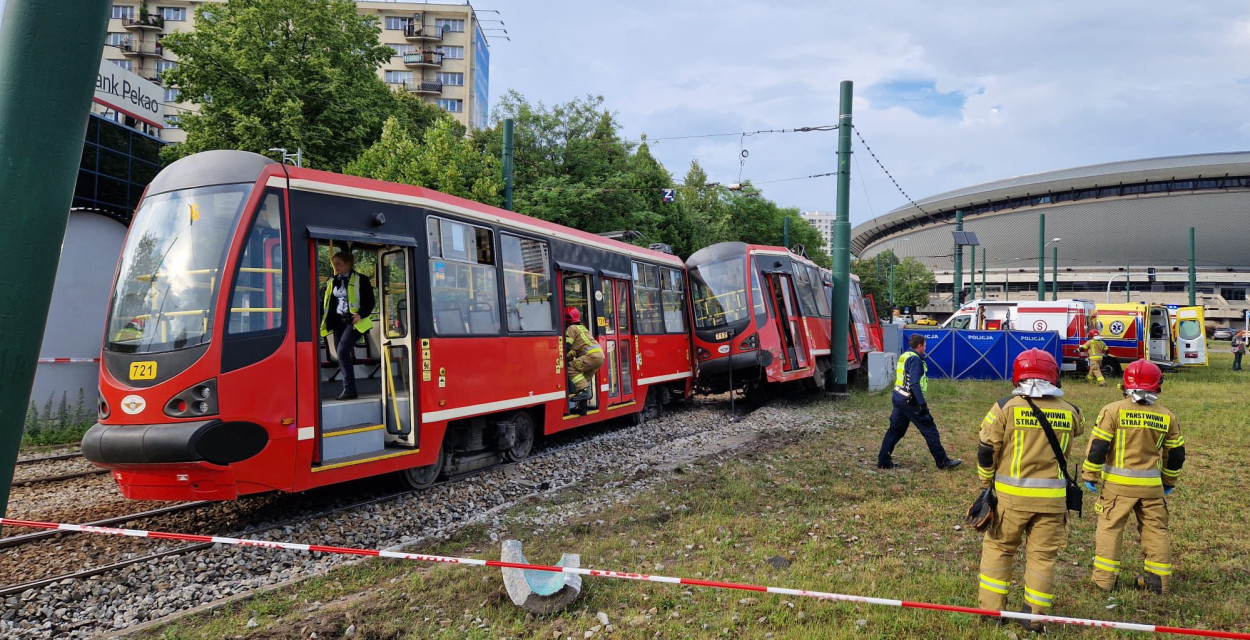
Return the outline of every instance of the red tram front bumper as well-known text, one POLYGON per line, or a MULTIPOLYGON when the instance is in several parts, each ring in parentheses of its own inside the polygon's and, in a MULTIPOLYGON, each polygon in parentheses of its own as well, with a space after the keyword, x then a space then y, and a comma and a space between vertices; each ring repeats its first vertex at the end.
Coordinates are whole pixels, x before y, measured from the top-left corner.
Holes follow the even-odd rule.
POLYGON ((237 499, 239 494, 234 473, 230 468, 206 463, 183 463, 163 465, 144 465, 140 467, 112 467, 112 476, 124 496, 129 499, 166 501, 229 500, 237 499))

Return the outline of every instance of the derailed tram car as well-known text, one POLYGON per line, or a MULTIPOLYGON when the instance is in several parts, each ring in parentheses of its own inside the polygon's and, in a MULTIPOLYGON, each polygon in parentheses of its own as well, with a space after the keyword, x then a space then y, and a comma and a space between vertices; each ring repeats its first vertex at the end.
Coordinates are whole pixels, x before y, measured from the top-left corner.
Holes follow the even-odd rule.
POLYGON ((125 497, 161 500, 222 500, 267 491, 296 491, 394 472, 397 482, 416 487, 496 462, 525 458, 537 437, 623 415, 639 420, 670 398, 689 395, 692 379, 683 264, 679 258, 429 190, 289 166, 244 151, 211 151, 183 158, 163 170, 149 186, 134 218, 117 271, 101 357, 99 422, 83 438, 83 455, 112 474, 125 497), (337 400, 339 370, 332 345, 320 336, 322 297, 333 253, 346 250, 377 293, 372 326, 355 347, 359 398, 337 400), (571 411, 563 348, 563 314, 564 307, 576 307, 606 355, 584 416, 571 411))
MULTIPOLYGON (((766 385, 790 384, 812 388, 822 387, 832 365, 830 344, 832 285, 829 271, 784 248, 731 242, 709 246, 693 254, 686 262, 691 292, 692 333, 699 389, 714 393, 743 388, 750 396, 762 393, 766 385)), ((859 300, 860 314, 853 313, 848 336, 848 368, 859 369, 864 352, 871 349, 871 341, 858 316, 865 314, 857 280, 852 280, 851 301, 859 300)))

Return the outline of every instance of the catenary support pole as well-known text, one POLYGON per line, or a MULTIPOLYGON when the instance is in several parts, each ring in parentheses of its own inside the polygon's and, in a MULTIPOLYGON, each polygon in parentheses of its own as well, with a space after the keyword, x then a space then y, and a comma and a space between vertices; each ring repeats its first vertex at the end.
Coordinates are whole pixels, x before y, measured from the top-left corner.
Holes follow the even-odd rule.
POLYGON ((851 81, 842 81, 840 87, 838 165, 836 205, 832 252, 833 303, 831 329, 831 354, 834 376, 826 376, 826 390, 835 393, 845 393, 847 389, 847 372, 849 313, 850 249, 849 192, 851 160, 852 106, 853 85, 851 81))
POLYGON ((1126 302, 1131 303, 1131 265, 1126 265, 1125 273, 1126 281, 1126 302))
POLYGON ((27 0, 4 2, 0 30, 0 202, 4 202, 4 228, 0 235, 0 252, 7 266, 6 301, 0 308, 0 371, 5 376, 0 388, 0 518, 5 513, 55 277, 83 149, 87 122, 111 4, 104 2, 82 2, 67 12, 65 3, 51 0, 27 0), (56 69, 56 81, 49 81, 48 69, 56 69))
POLYGON ((1058 284, 1058 247, 1057 245, 1053 247, 1052 262, 1052 301, 1057 300, 1058 284))
POLYGON ((982 246, 981 251, 982 258, 981 265, 981 298, 985 299, 986 295, 987 261, 987 249, 982 246))
POLYGON ((1189 268, 1188 272, 1189 280, 1189 306, 1196 306, 1196 264, 1195 241, 1195 227, 1189 227, 1189 268))
POLYGON ((970 249, 970 257, 968 265, 969 269, 969 276, 970 288, 969 299, 976 299, 976 288, 977 284, 976 279, 976 262, 977 246, 973 245, 970 249))
POLYGON ((894 269, 895 265, 891 264, 889 267, 889 299, 892 315, 895 307, 894 290, 894 269))
MULTIPOLYGON (((954 249, 954 264, 952 298, 953 311, 956 312, 960 309, 960 295, 962 288, 963 246, 956 243, 954 249)), ((963 214, 962 210, 956 210, 955 215, 955 231, 963 231, 963 214)))
POLYGON ((1037 298, 1040 302, 1045 299, 1045 254, 1044 250, 1045 244, 1045 213, 1040 213, 1039 218, 1038 245, 1039 249, 1038 264, 1038 281, 1037 298))
POLYGON ((783 216, 783 247, 788 249, 790 246, 790 221, 788 216, 783 216))
POLYGON ((504 186, 504 208, 510 211, 513 209, 513 160, 514 146, 513 142, 514 130, 514 121, 511 117, 504 120, 502 157, 504 186))

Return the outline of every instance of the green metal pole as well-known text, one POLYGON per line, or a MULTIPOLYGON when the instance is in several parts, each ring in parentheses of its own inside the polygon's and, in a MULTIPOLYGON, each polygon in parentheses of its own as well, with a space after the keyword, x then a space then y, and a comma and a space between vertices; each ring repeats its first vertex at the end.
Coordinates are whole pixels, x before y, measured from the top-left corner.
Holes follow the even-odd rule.
POLYGON ((987 257, 987 249, 982 246, 981 252, 982 256, 981 269, 981 298, 985 299, 986 295, 987 265, 986 266, 987 257))
MULTIPOLYGON (((953 306, 953 311, 958 311, 960 307, 960 294, 962 290, 963 246, 956 243, 954 255, 953 294, 952 302, 953 306)), ((955 211, 955 231, 963 231, 963 215, 962 210, 955 211)))
POLYGON ((1044 271, 1045 255, 1044 251, 1045 243, 1045 213, 1039 214, 1039 224, 1038 247, 1039 245, 1038 282, 1037 298, 1040 302, 1045 299, 1045 275, 1044 271))
POLYGON ((514 120, 509 118, 504 120, 503 137, 503 148, 502 157, 504 185, 504 208, 510 211, 513 209, 513 159, 514 147, 513 143, 514 127, 514 120))
POLYGON ((877 286, 879 286, 881 279, 880 253, 876 257, 875 255, 876 270, 877 286))
POLYGON ((977 246, 972 246, 970 251, 969 272, 970 291, 969 298, 974 300, 976 297, 976 260, 977 246))
POLYGON ((1196 306, 1196 263, 1195 240, 1195 228, 1190 226, 1189 234, 1189 306, 1196 306))
POLYGON ((0 517, 5 514, 31 390, 84 143, 87 121, 110 10, 109 2, 84 2, 67 11, 65 3, 48 0, 6 1, 0 21, 0 202, 4 203, 0 250, 8 271, 6 301, 0 314, 0 368, 5 380, 0 386, 0 517), (49 81, 48 69, 55 69, 56 81, 49 81))
POLYGON ((1126 302, 1131 302, 1131 265, 1126 265, 1126 302))
POLYGON ((894 269, 895 265, 889 265, 889 300, 892 313, 895 306, 894 295, 894 269))
POLYGON ((788 216, 783 216, 783 247, 788 249, 790 246, 790 221, 788 216))
POLYGON ((840 85, 838 165, 836 205, 832 251, 833 303, 831 329, 831 354, 834 376, 826 376, 826 390, 836 393, 845 393, 847 389, 847 373, 850 279, 850 249, 849 194, 850 186, 852 109, 853 82, 843 80, 840 85))
POLYGON ((1057 255, 1058 249, 1057 245, 1053 247, 1052 268, 1052 301, 1057 300, 1058 282, 1058 273, 1057 269, 1058 259, 1057 255))

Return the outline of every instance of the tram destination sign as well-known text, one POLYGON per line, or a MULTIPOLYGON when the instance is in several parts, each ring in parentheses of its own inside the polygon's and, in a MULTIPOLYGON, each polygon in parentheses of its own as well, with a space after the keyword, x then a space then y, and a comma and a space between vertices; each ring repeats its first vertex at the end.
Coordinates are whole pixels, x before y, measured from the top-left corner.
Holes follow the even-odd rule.
POLYGON ((163 92, 160 86, 106 59, 101 59, 97 77, 93 101, 158 128, 165 127, 164 119, 163 92))

